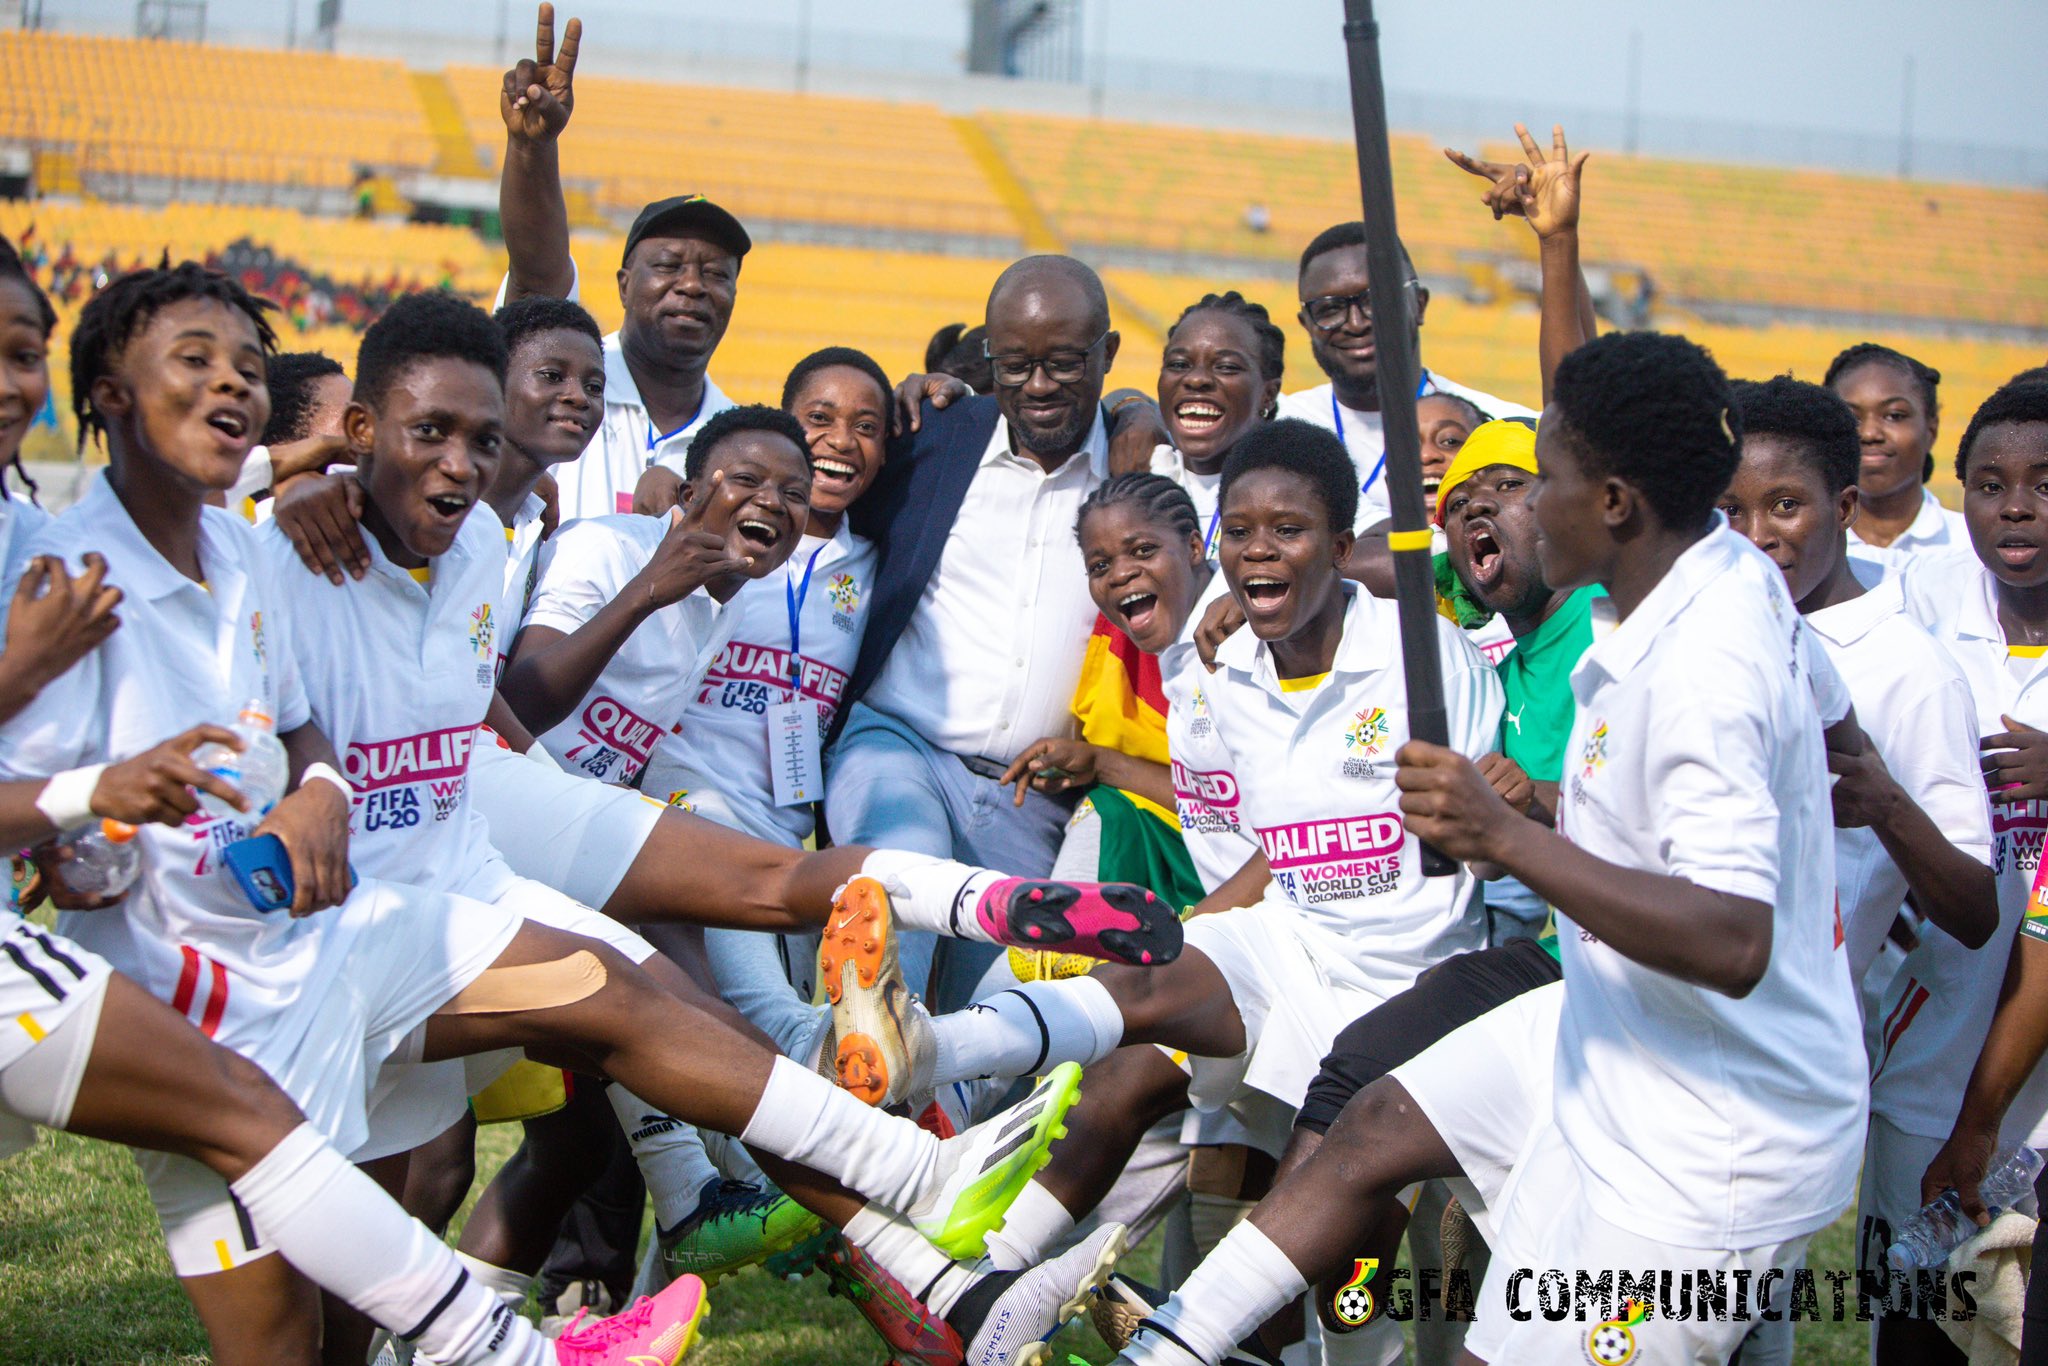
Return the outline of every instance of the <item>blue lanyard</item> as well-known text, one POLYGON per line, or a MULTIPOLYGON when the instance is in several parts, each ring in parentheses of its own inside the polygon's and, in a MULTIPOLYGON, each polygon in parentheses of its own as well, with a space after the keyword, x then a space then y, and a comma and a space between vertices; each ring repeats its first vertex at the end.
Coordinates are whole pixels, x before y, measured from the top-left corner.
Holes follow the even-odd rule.
POLYGON ((690 428, 702 413, 703 398, 701 394, 698 408, 685 422, 669 432, 657 434, 653 427, 650 414, 648 422, 648 431, 646 439, 647 449, 650 455, 661 445, 690 428))
MULTIPOLYGON (((1331 404, 1334 429, 1341 443, 1346 442, 1345 429, 1341 408, 1337 400, 1333 384, 1331 391, 1331 404)), ((1386 457, 1384 443, 1380 457, 1361 487, 1361 493, 1369 492, 1380 476, 1385 466, 1386 457)), ((1419 400, 1429 393, 1431 381, 1428 370, 1423 369, 1415 397, 1419 400)))
POLYGON ((818 557, 830 542, 815 549, 806 564, 800 585, 794 587, 785 572, 785 585, 791 641, 790 656, 791 700, 796 700, 800 694, 800 614, 818 557))
POLYGON ((1220 520, 1220 495, 1217 507, 1213 510, 1203 542, 1204 557, 1207 558, 1214 553, 1213 548, 1217 533, 1220 520))

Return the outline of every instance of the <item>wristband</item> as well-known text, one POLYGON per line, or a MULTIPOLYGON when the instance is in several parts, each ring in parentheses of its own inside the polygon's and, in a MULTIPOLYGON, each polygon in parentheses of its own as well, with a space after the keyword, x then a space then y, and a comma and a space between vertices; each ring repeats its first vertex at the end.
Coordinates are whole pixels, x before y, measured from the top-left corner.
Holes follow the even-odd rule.
POLYGON ((108 765, 100 764, 57 773, 50 778, 35 799, 36 808, 61 832, 70 831, 91 821, 95 815, 91 807, 91 800, 101 775, 108 765))
POLYGON ((346 800, 353 802, 354 792, 348 781, 330 765, 324 762, 312 763, 302 770, 299 787, 303 788, 310 782, 318 780, 331 783, 343 794, 346 800))

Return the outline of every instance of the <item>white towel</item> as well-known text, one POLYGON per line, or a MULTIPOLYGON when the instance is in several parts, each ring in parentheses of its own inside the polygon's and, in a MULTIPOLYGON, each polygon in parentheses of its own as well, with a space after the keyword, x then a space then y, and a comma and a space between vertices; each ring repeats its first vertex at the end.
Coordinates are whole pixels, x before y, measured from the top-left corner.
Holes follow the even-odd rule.
POLYGON ((1971 1291, 1977 1306, 1974 1317, 1964 1320, 1946 1319, 1942 1326, 1950 1338, 1966 1355, 1970 1366, 2012 1366, 2017 1360, 2022 1331, 2022 1318, 2036 1219, 2009 1210, 1952 1252, 1948 1266, 1951 1279, 1962 1273, 1972 1273, 1971 1291))

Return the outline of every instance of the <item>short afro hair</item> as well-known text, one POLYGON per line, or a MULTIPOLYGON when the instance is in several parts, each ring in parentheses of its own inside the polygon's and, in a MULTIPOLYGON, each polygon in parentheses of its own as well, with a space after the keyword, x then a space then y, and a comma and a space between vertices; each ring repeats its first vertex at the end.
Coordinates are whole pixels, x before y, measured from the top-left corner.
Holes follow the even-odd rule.
POLYGON ((2008 379, 2007 385, 2048 381, 2048 366, 2038 366, 2022 370, 2008 379))
POLYGON ((1804 459, 1819 473, 1831 497, 1858 482, 1862 447, 1856 419, 1844 400, 1831 389, 1780 375, 1767 381, 1735 381, 1730 385, 1744 438, 1771 435, 1796 443, 1804 459))
POLYGON ((791 410, 805 383, 814 375, 823 370, 836 367, 846 367, 861 372, 873 381, 877 387, 885 419, 891 410, 894 388, 881 366, 866 353, 852 347, 832 346, 815 351, 798 362, 789 373, 782 390, 781 406, 786 412, 791 410))
POLYGON ((262 444, 269 446, 305 439, 311 434, 308 426, 313 406, 315 387, 319 380, 332 376, 346 376, 342 366, 321 351, 277 353, 267 359, 266 376, 272 404, 271 415, 261 437, 262 444))
POLYGON ((729 437, 746 432, 766 432, 786 438, 801 452, 807 471, 811 469, 811 458, 806 435, 796 419, 781 409, 764 405, 742 405, 723 410, 708 419, 691 440, 685 458, 684 479, 693 483, 703 477, 715 447, 729 437))
MULTIPOLYGON (((1355 220, 1334 225, 1322 231, 1305 248, 1299 260, 1297 278, 1304 274, 1314 260, 1335 250, 1366 247, 1367 243, 1366 228, 1364 222, 1355 220)), ((1404 274, 1411 281, 1419 277, 1405 243, 1396 240, 1396 245, 1404 274)))
POLYGON ((393 382, 414 364, 427 360, 450 359, 472 362, 493 374, 502 388, 507 373, 508 353, 504 337, 489 315, 466 299, 444 289, 406 295, 396 300, 364 333, 357 356, 354 400, 373 410, 381 407, 393 382))
POLYGON ((492 317, 502 335, 508 356, 530 337, 556 330, 571 331, 585 335, 597 345, 602 355, 604 334, 595 320, 578 302, 530 294, 498 308, 492 317))
POLYGON ((2048 423, 2048 381, 2027 380, 2007 384, 1996 391, 1975 411, 1961 440, 1956 459, 1956 472, 1959 480, 1964 479, 1969 457, 1981 433, 1990 427, 2011 424, 2048 423))
POLYGON ((81 451, 90 436, 104 435, 104 424, 91 401, 91 389, 97 379, 110 374, 126 346, 163 308, 192 299, 210 300, 244 315, 252 325, 265 360, 277 351, 277 338, 265 314, 275 305, 251 293, 233 277, 190 260, 171 266, 166 255, 160 266, 127 272, 99 291, 82 309, 71 332, 70 353, 73 410, 78 422, 78 443, 81 451))
POLYGON ((1232 486, 1245 475, 1263 469, 1277 469, 1296 474, 1308 482, 1329 517, 1333 533, 1350 533, 1356 517, 1360 490, 1356 468, 1343 442, 1327 429, 1299 419, 1283 418, 1255 425, 1230 449, 1220 475, 1219 507, 1227 504, 1232 486))
POLYGON ((1248 300, 1238 291, 1232 290, 1222 294, 1207 294, 1184 310, 1168 331, 1167 344, 1171 347, 1173 335, 1189 318, 1199 313, 1216 312, 1243 320, 1252 330, 1257 342, 1257 361, 1262 381, 1282 378, 1285 366, 1285 333, 1271 321, 1270 315, 1263 305, 1248 300))
POLYGON ((1552 406, 1563 436, 1582 457, 1590 473, 1614 475, 1635 487, 1666 527, 1692 531, 1708 522, 1739 461, 1740 424, 1727 378, 1707 350, 1682 337, 1651 331, 1606 334, 1577 348, 1560 363, 1553 381, 1552 406))

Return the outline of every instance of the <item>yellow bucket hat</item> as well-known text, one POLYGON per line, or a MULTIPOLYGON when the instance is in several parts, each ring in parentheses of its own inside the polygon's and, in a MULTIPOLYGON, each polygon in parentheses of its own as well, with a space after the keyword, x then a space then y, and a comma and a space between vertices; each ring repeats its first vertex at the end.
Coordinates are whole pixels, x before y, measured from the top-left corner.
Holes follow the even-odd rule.
POLYGON ((1446 470, 1437 490, 1436 520, 1441 525, 1445 505, 1452 490, 1481 470, 1501 464, 1538 474, 1534 430, 1520 421, 1494 420, 1483 424, 1473 430, 1446 470))

